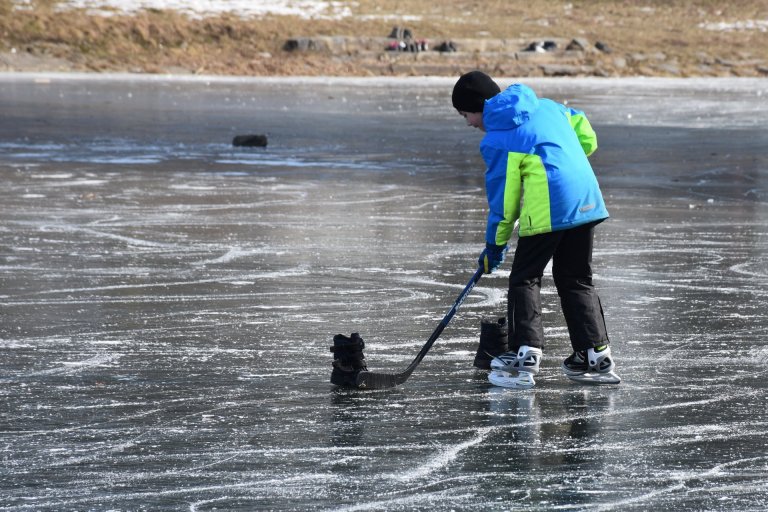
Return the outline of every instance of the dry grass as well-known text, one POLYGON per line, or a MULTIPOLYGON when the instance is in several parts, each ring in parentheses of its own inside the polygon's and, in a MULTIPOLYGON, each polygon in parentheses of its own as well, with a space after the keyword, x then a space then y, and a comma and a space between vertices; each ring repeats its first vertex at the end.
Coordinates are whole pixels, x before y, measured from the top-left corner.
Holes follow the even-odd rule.
POLYGON ((36 0, 28 10, 14 9, 10 0, 0 0, 0 52, 5 52, 6 69, 22 68, 18 56, 25 55, 27 62, 87 71, 181 72, 217 74, 268 75, 452 74, 471 67, 489 68, 504 74, 551 74, 554 65, 565 64, 565 74, 706 76, 727 75, 768 75, 768 35, 760 30, 712 31, 699 26, 703 23, 768 20, 768 3, 763 0, 733 0, 726 4, 718 0, 671 1, 651 0, 611 0, 534 2, 515 0, 434 1, 412 0, 371 0, 343 1, 355 16, 336 20, 276 16, 247 20, 231 14, 196 20, 175 12, 152 10, 135 15, 96 16, 80 11, 58 11, 56 1, 36 0), (415 55, 383 52, 384 38, 394 25, 408 26, 419 39, 460 41, 462 52, 448 56, 433 51, 415 55), (519 58, 523 42, 550 38, 562 39, 583 38, 590 42, 603 41, 611 47, 612 53, 593 51, 576 54, 519 58), (323 51, 285 52, 282 45, 292 37, 330 37, 345 38, 343 44, 326 45, 323 51), (485 51, 484 41, 506 46, 485 51))

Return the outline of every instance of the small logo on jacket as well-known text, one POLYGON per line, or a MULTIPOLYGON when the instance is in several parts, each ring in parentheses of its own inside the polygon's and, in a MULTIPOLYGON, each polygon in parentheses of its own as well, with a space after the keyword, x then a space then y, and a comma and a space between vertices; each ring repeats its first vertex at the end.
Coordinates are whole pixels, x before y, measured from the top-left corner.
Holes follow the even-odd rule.
POLYGON ((595 208, 595 206, 594 204, 590 204, 579 208, 579 212, 583 213, 593 209, 595 208))

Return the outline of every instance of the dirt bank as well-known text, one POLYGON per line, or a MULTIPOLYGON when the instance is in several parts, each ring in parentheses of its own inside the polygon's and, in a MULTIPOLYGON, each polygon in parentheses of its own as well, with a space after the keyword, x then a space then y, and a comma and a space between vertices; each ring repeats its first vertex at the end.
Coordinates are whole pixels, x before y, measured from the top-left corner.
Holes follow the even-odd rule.
POLYGON ((510 76, 768 76, 768 45, 764 44, 768 27, 768 5, 759 0, 737 0, 726 6, 711 0, 636 3, 618 0, 593 2, 555 1, 543 6, 517 0, 422 2, 407 0, 390 2, 384 7, 372 0, 342 1, 344 15, 304 17, 275 15, 247 19, 232 13, 196 18, 180 12, 151 9, 132 14, 114 13, 109 16, 80 9, 65 9, 56 1, 36 0, 23 4, 0 0, 0 71, 103 71, 149 73, 192 73, 222 75, 453 75, 474 67, 510 76), (401 29, 392 39, 393 26, 401 29))

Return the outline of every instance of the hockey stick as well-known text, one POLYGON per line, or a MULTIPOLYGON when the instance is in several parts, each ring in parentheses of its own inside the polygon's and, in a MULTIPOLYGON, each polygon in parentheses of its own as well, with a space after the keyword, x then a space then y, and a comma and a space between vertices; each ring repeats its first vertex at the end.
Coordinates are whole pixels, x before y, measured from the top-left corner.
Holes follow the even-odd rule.
POLYGON ((448 312, 438 325, 430 337, 415 358, 403 372, 394 374, 362 371, 357 375, 356 383, 358 388, 363 389, 380 389, 394 387, 405 382, 427 353, 456 313, 458 309, 467 297, 484 272, 481 266, 475 273, 471 279, 448 312))

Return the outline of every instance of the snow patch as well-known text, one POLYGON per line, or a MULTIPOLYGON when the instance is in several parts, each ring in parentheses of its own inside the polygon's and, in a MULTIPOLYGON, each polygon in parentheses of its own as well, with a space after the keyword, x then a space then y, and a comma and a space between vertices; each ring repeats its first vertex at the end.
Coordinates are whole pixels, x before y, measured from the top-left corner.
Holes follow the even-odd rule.
POLYGON ((756 30, 762 32, 768 32, 768 20, 743 20, 745 21, 725 22, 707 22, 701 23, 697 26, 706 30, 723 32, 746 31, 756 30))
MULTIPOLYGON (((171 10, 181 12, 195 18, 200 18, 228 13, 233 13, 245 18, 255 18, 270 15, 298 16, 304 18, 316 18, 337 19, 351 16, 351 11, 340 2, 316 0, 155 0, 68 0, 60 3, 63 9, 86 9, 91 14, 107 16, 115 14, 132 14, 142 10, 153 9, 171 10)), ((29 5, 30 0, 16 1, 17 8, 24 8, 29 5)))

